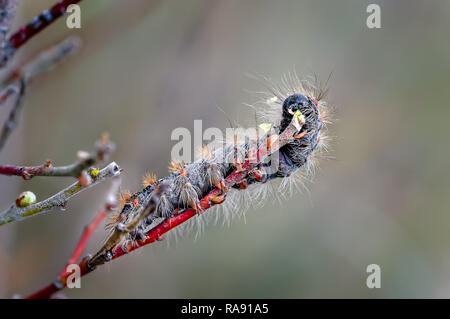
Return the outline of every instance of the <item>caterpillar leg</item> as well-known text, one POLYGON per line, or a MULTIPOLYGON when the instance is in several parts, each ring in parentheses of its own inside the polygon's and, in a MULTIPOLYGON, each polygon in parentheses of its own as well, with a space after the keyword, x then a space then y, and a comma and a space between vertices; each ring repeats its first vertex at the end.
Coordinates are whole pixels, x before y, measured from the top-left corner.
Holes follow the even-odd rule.
POLYGON ((234 185, 233 188, 236 188, 242 190, 247 189, 248 185, 248 181, 249 180, 245 179, 244 180, 234 185))
POLYGON ((211 201, 212 204, 216 205, 220 204, 224 202, 226 198, 226 193, 225 193, 218 195, 212 198, 211 201))
POLYGON ((238 188, 241 189, 247 189, 248 185, 248 183, 247 179, 244 179, 243 181, 237 184, 238 188))
POLYGON ((257 182, 264 183, 267 181, 268 177, 266 172, 260 169, 255 169, 251 171, 250 174, 257 182))
POLYGON ((211 185, 219 189, 222 193, 226 193, 227 191, 225 184, 224 174, 222 172, 220 167, 214 162, 212 162, 208 168, 207 173, 211 185))

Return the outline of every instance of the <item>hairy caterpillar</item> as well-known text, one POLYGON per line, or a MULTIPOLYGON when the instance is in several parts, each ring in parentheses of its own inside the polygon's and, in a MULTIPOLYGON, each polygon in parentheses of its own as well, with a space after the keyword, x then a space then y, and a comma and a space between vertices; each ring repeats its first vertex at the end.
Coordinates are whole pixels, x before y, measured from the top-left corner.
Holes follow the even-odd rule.
POLYGON ((172 216, 185 209, 192 208, 199 214, 203 212, 199 204, 200 199, 212 190, 218 188, 223 195, 215 198, 213 204, 227 203, 228 208, 237 204, 231 195, 253 187, 254 193, 244 192, 247 202, 255 201, 260 202, 266 194, 261 187, 276 179, 282 180, 280 187, 291 186, 296 175, 301 174, 300 168, 306 167, 307 174, 314 169, 312 155, 315 150, 327 147, 321 134, 327 121, 328 108, 323 99, 325 92, 319 87, 300 80, 296 75, 289 75, 284 78, 281 84, 270 82, 271 87, 265 98, 265 106, 259 115, 262 119, 270 119, 272 123, 265 123, 259 126, 267 135, 282 133, 292 121, 295 114, 302 114, 303 124, 292 140, 280 148, 275 162, 272 156, 269 161, 260 161, 256 158, 254 167, 239 183, 233 186, 235 191, 226 189, 224 181, 230 174, 239 169, 244 159, 251 158, 260 140, 256 139, 234 140, 211 150, 205 149, 201 158, 190 164, 171 162, 170 167, 172 174, 158 180, 154 175, 146 175, 144 189, 132 195, 124 195, 124 205, 111 224, 112 233, 103 248, 94 256, 94 260, 111 258, 111 251, 119 242, 125 247, 134 241, 144 238, 146 233, 161 220, 172 216))

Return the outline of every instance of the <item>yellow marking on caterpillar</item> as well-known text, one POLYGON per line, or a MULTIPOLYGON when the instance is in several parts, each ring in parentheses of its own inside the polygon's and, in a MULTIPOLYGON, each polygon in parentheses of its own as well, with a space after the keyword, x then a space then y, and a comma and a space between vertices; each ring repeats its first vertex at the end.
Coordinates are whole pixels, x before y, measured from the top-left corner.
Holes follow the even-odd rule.
POLYGON ((300 130, 302 126, 305 122, 305 118, 303 114, 302 114, 300 110, 297 110, 294 114, 294 124, 297 129, 300 130))
POLYGON ((259 125, 259 129, 260 128, 266 133, 271 129, 272 125, 271 123, 263 123, 259 125))

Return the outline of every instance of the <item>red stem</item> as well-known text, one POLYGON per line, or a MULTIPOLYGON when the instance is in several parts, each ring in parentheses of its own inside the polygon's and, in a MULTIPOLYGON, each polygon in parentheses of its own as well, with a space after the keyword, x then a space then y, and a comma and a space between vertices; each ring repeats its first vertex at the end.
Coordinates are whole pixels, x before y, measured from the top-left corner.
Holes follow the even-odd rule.
POLYGON ((103 219, 104 219, 107 214, 106 210, 102 208, 97 214, 94 219, 89 225, 85 226, 84 230, 76 246, 76 247, 63 270, 61 272, 59 276, 60 278, 63 277, 66 271, 65 271, 68 265, 73 264, 78 260, 83 252, 88 241, 90 237, 95 230, 103 219))
POLYGON ((27 167, 27 166, 5 165, 0 165, 0 174, 3 175, 12 175, 21 176, 25 178, 30 175, 32 176, 37 175, 39 175, 46 166, 44 165, 27 167))
POLYGON ((41 31, 51 24, 55 21, 65 13, 69 5, 78 3, 83 0, 61 0, 49 9, 43 12, 26 25, 23 26, 17 31, 8 38, 7 42, 7 46, 8 46, 15 50, 19 48, 34 36, 41 31))
MULTIPOLYGON (((72 272, 67 272, 67 266, 75 263, 80 257, 83 252, 88 241, 92 234, 107 214, 108 205, 107 209, 103 209, 99 211, 91 223, 85 227, 83 232, 72 254, 67 263, 59 275, 56 281, 52 283, 35 293, 27 297, 27 299, 48 299, 55 293, 62 289, 66 286, 66 281, 68 276, 72 274, 72 272)), ((81 277, 88 273, 92 270, 86 266, 87 259, 83 259, 79 264, 81 273, 81 277)))
MULTIPOLYGON (((50 284, 40 290, 29 296, 25 298, 28 299, 48 299, 55 293, 63 289, 66 285, 66 280, 68 276, 72 274, 64 270, 64 271, 60 276, 61 280, 63 280, 63 284, 58 280, 53 283, 50 284)), ((92 271, 93 269, 87 267, 87 259, 85 257, 79 264, 81 277, 92 271)))

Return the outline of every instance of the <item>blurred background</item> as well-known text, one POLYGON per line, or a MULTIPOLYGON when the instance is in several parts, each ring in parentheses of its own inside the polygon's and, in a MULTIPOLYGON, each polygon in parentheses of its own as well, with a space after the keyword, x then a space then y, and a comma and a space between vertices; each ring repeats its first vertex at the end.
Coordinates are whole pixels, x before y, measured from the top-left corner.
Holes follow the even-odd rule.
MULTIPOLYGON (((333 160, 322 162, 313 183, 308 183, 309 193, 298 194, 281 205, 268 203, 261 209, 248 211, 245 219, 234 220, 231 226, 211 226, 197 239, 188 234, 176 243, 155 243, 103 266, 82 279, 82 289, 63 290, 69 298, 392 298, 450 297, 450 169, 449 126, 450 74, 450 2, 443 0, 430 2, 405 0, 392 1, 328 0, 263 1, 165 0, 86 0, 81 3, 82 29, 69 30, 63 18, 34 38, 19 52, 9 67, 19 66, 42 50, 71 35, 79 35, 84 43, 81 51, 50 73, 41 76, 29 87, 18 125, 0 156, 1 163, 37 166, 50 157, 56 166, 72 163, 78 150, 90 150, 102 132, 108 131, 118 147, 111 157, 124 169, 123 187, 135 191, 139 190, 141 176, 147 171, 165 176, 172 146, 171 131, 178 126, 193 130, 194 119, 203 119, 203 127, 228 127, 227 117, 215 106, 222 108, 229 117, 250 124, 254 113, 242 103, 251 103, 256 98, 246 91, 263 89, 260 83, 248 77, 246 73, 258 73, 277 79, 294 68, 302 77, 316 73, 324 81, 332 71, 327 99, 337 110, 335 125, 331 126, 333 160), (381 266, 381 289, 368 289, 366 285, 366 266, 373 263, 381 266), (366 8, 371 2, 381 5, 381 29, 368 29, 366 8)), ((28 295, 55 279, 71 252, 84 226, 102 206, 109 185, 105 183, 75 197, 64 212, 54 212, 0 227, 0 297, 9 298, 15 293, 28 295)), ((0 176, 0 210, 6 209, 22 190, 32 190, 42 200, 73 182, 71 178, 37 177, 28 182, 16 177, 0 176)), ((51 5, 53 0, 21 1, 13 29, 17 28, 51 5)), ((106 236, 101 226, 88 243, 87 252, 95 253, 106 236)), ((0 108, 0 119, 4 120, 9 110, 0 108)))

